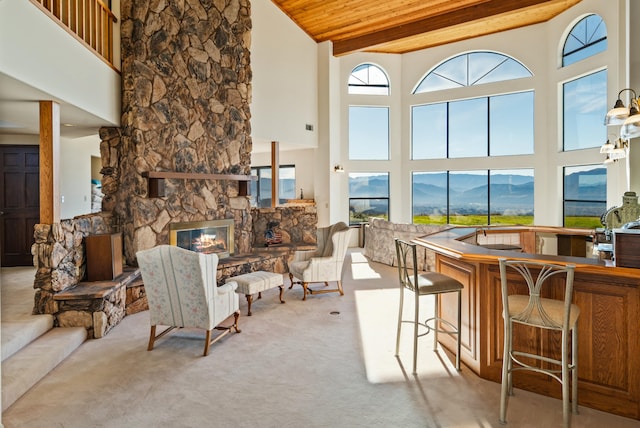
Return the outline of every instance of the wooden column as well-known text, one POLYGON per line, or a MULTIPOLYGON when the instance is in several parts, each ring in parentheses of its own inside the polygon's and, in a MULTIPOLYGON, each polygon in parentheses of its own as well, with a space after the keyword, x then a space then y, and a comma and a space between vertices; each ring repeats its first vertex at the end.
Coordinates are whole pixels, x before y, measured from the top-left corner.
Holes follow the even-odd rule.
POLYGON ((40 223, 49 224, 58 223, 60 220, 59 164, 60 152, 60 109, 58 103, 51 101, 40 101, 40 147, 39 151, 40 189, 40 223))
POLYGON ((271 207, 275 207, 279 205, 279 143, 276 141, 271 141, 271 164, 272 176, 271 207))

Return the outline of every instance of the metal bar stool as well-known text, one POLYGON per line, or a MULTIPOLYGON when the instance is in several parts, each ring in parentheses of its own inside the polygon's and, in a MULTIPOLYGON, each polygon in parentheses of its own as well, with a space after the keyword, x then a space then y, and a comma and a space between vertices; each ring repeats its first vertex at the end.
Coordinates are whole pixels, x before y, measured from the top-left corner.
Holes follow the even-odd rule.
POLYGON ((564 427, 570 427, 571 417, 569 395, 569 387, 571 382, 571 411, 578 414, 578 355, 577 322, 580 311, 576 305, 572 304, 573 284, 575 265, 564 266, 546 263, 517 260, 499 259, 504 325, 504 342, 500 410, 499 422, 505 425, 508 400, 507 395, 513 395, 512 375, 514 371, 526 370, 545 374, 557 380, 562 385, 563 417, 564 427), (513 323, 561 332, 561 359, 530 352, 518 351, 513 350, 513 323), (543 287, 549 288, 553 282, 557 284, 560 279, 564 287, 564 300, 559 300, 541 297, 543 287), (527 286, 528 294, 509 294, 510 283, 512 293, 519 283, 527 286), (528 363, 521 361, 522 357, 530 359, 528 363), (549 279, 555 276, 561 277, 554 281, 549 279), (571 335, 571 349, 569 349, 569 335, 571 335))
POLYGON ((462 283, 446 275, 436 272, 426 272, 419 274, 417 268, 416 245, 396 238, 395 240, 399 278, 400 297, 395 356, 399 355, 400 340, 402 323, 414 323, 413 358, 413 374, 416 375, 417 361, 417 338, 433 332, 434 344, 434 350, 436 350, 438 333, 443 333, 457 336, 456 369, 460 371, 460 355, 461 343, 460 336, 461 314, 461 291, 463 287, 462 283), (439 310, 438 294, 458 292, 457 325, 438 317, 439 310), (428 319, 423 322, 419 322, 419 296, 434 295, 435 299, 435 308, 434 317, 428 319), (403 308, 405 289, 414 292, 414 321, 403 320, 403 308), (419 326, 426 328, 426 332, 419 334, 418 330, 419 326))

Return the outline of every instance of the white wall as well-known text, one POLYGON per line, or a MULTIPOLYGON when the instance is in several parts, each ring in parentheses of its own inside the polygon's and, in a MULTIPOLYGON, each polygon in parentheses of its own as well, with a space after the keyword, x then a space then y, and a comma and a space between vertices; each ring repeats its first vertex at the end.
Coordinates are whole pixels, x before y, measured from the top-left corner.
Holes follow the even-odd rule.
POLYGON ((317 148, 317 65, 316 54, 317 44, 269 0, 252 0, 252 35, 251 50, 252 84, 251 119, 252 139, 254 143, 254 151, 269 151, 269 141, 278 141, 282 150, 293 148, 317 148), (307 124, 313 126, 313 131, 308 131, 304 128, 307 124))
POLYGON ((61 198, 60 213, 61 219, 69 219, 82 214, 87 214, 91 212, 91 168, 92 164, 91 159, 92 156, 100 156, 100 149, 99 151, 100 140, 98 136, 92 136, 90 137, 71 139, 61 139, 60 148, 60 192, 61 198))
MULTIPOLYGON (((535 223, 543 225, 562 225, 563 165, 599 164, 605 159, 598 148, 562 153, 561 148, 562 82, 609 66, 609 83, 611 87, 623 87, 618 68, 625 68, 624 43, 620 40, 626 29, 619 17, 626 1, 604 2, 596 0, 585 0, 549 22, 402 55, 399 61, 392 55, 358 53, 340 58, 341 68, 340 78, 342 121, 340 162, 350 172, 389 171, 391 200, 390 219, 396 222, 411 222, 411 200, 410 187, 412 171, 523 168, 535 168, 535 223), (462 158, 439 160, 410 161, 410 146, 411 132, 410 113, 411 105, 469 98, 494 93, 503 93, 535 89, 535 154, 527 156, 503 156, 484 159, 462 158), (416 95, 410 95, 414 87, 428 71, 442 61, 461 53, 483 49, 495 51, 514 57, 531 69, 534 78, 416 95), (391 161, 348 161, 348 108, 349 104, 390 105, 392 109, 390 121, 391 161), (570 67, 560 68, 558 62, 565 35, 576 21, 588 13, 597 13, 604 18, 609 32, 607 52, 595 56, 570 67), (391 85, 391 96, 385 97, 346 96, 348 75, 351 69, 362 62, 370 62, 378 65, 388 73, 391 85)), ((609 167, 608 205, 620 205, 624 182, 624 173, 621 177, 622 162, 609 167)), ((331 199, 332 204, 343 204, 349 187, 340 186, 341 192, 331 199)), ((610 89, 612 104, 618 89, 610 89)))
POLYGON ((82 45, 29 1, 0 1, 0 72, 18 80, 49 95, 51 99, 61 102, 63 109, 65 104, 73 105, 115 125, 120 124, 120 75, 82 45))
MULTIPOLYGON (((295 165, 296 169, 296 198, 300 197, 299 196, 302 187, 305 199, 315 199, 313 178, 315 169, 317 166, 315 161, 316 155, 316 149, 302 149, 300 150, 293 150, 281 151, 279 154, 279 160, 281 165, 295 165)), ((271 152, 262 152, 260 153, 252 153, 251 162, 252 166, 271 166, 271 152)))
MULTIPOLYGON (((310 94, 285 92, 278 97, 277 93, 282 87, 295 86, 302 91, 308 85, 317 87, 317 149, 311 163, 302 152, 300 158, 292 151, 286 163, 295 163, 298 183, 312 182, 321 224, 348 220, 348 172, 390 172, 391 221, 411 223, 411 172, 418 170, 457 170, 523 168, 535 168, 535 223, 542 225, 562 225, 562 165, 598 164, 604 160, 598 148, 562 153, 561 146, 562 82, 608 67, 610 104, 620 89, 633 84, 631 69, 626 59, 629 46, 630 22, 638 21, 625 17, 625 8, 635 2, 627 0, 604 2, 597 0, 585 0, 549 22, 402 55, 393 55, 358 53, 337 58, 332 56, 330 43, 315 44, 296 28, 291 29, 288 21, 274 5, 265 0, 254 1, 254 28, 252 54, 254 81, 254 99, 252 105, 253 137, 283 141, 278 135, 299 133, 300 116, 294 113, 282 116, 269 97, 285 98, 288 111, 308 111, 310 94), (442 61, 459 53, 482 49, 492 50, 514 57, 531 69, 534 78, 493 84, 490 90, 496 93, 535 89, 535 154, 528 156, 505 156, 490 158, 478 165, 477 159, 410 160, 410 106, 414 104, 485 95, 488 86, 465 88, 462 92, 448 91, 411 96, 413 88, 428 70, 442 61), (348 108, 350 104, 391 105, 390 130, 391 149, 389 161, 348 161, 348 108), (559 56, 565 36, 575 22, 588 13, 596 13, 604 18, 608 31, 608 51, 568 67, 559 67, 559 56), (391 95, 387 97, 347 96, 347 82, 351 69, 362 62, 373 62, 387 72, 391 83, 391 95), (299 63, 293 68, 294 74, 287 74, 290 67, 280 67, 292 60, 304 63, 306 49, 317 53, 314 70, 307 73, 317 74, 317 83, 300 83, 299 63), (299 45, 282 39, 282 27, 289 32, 285 39, 300 37, 306 41, 299 45), (331 173, 334 164, 345 166, 346 174, 331 173), (284 86, 280 78, 283 72, 290 80, 284 86), (260 122, 269 117, 270 123, 260 122)), ((623 161, 608 168, 608 206, 619 205, 626 186, 623 161)), ((640 191, 640 173, 632 173, 640 162, 640 148, 635 149, 631 144, 632 190, 640 191)), ((631 9, 635 15, 640 14, 640 4, 631 9)), ((261 158, 253 155, 254 164, 261 158)), ((268 158, 263 158, 262 164, 268 164, 268 158)), ((635 52, 635 63, 640 55, 635 52)))

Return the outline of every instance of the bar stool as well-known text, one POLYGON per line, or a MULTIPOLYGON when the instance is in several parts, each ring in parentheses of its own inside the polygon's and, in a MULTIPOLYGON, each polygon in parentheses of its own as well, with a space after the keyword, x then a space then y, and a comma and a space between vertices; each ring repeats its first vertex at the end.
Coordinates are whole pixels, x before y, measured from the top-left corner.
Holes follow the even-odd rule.
POLYGON ((569 397, 569 386, 571 382, 571 411, 578 414, 578 355, 577 322, 580 311, 576 305, 572 304, 573 284, 575 265, 564 266, 546 263, 504 259, 499 259, 504 325, 504 343, 499 423, 505 424, 508 400, 507 395, 513 395, 512 372, 522 370, 533 371, 550 376, 560 382, 562 387, 563 417, 564 427, 570 427, 571 415, 569 397), (545 355, 513 350, 513 323, 561 332, 561 360, 545 355), (561 279, 564 286, 564 300, 559 300, 541 297, 543 286, 549 287, 553 283, 557 284, 561 279), (509 284, 513 292, 515 285, 525 282, 529 291, 527 295, 515 294, 509 295, 509 284), (529 358, 540 364, 521 362, 521 357, 529 358), (569 349, 569 334, 571 334, 571 349, 569 349), (553 280, 554 275, 562 277, 553 280), (552 366, 544 369, 543 365, 552 366))
POLYGON ((395 355, 399 357, 399 349, 402 323, 414 323, 413 358, 413 374, 416 375, 417 361, 417 338, 434 332, 434 350, 437 350, 437 333, 444 333, 457 336, 456 369, 460 371, 460 353, 461 345, 460 336, 461 314, 461 291, 463 287, 462 283, 446 275, 436 272, 426 272, 418 275, 416 245, 399 239, 395 237, 400 290, 400 298, 395 355), (457 325, 454 325, 448 321, 438 317, 438 294, 458 292, 457 325), (435 295, 435 308, 434 317, 428 319, 423 322, 419 322, 419 297, 426 295, 435 295), (414 292, 414 321, 403 320, 403 305, 405 289, 414 292), (426 332, 419 334, 418 330, 419 326, 426 328, 426 332))

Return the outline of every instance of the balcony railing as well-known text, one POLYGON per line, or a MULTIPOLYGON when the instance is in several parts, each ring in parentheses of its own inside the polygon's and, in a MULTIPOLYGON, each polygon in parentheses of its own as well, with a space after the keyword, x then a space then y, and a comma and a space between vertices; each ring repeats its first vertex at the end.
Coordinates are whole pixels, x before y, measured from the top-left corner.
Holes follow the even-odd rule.
POLYGON ((114 68, 113 35, 113 24, 118 20, 106 4, 100 0, 30 0, 37 6, 95 53, 114 68))

